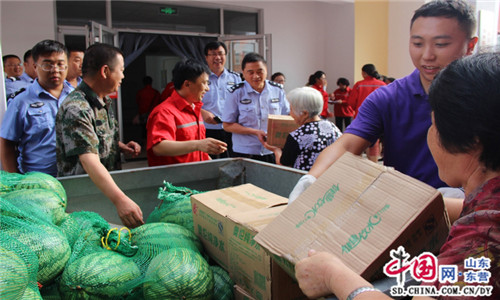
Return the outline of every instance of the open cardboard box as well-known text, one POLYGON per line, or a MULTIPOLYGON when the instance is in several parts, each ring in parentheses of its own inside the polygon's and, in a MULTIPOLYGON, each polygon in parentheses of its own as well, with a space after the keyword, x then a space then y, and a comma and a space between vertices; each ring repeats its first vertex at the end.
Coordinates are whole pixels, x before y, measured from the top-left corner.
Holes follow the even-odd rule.
POLYGON ((293 276, 293 265, 307 256, 309 249, 331 252, 338 256, 353 270, 369 281, 382 276, 382 267, 390 260, 389 251, 402 245, 412 257, 426 251, 437 253, 447 237, 449 229, 449 221, 441 194, 434 188, 399 172, 346 152, 312 185, 277 217, 257 234, 255 240, 275 256, 278 263, 285 261, 291 262, 279 264, 293 276))
POLYGON ((284 147, 288 134, 293 131, 300 127, 299 126, 290 115, 269 115, 268 118, 267 141, 268 145, 276 146, 282 148, 284 147))
POLYGON ((193 211, 193 217, 195 232, 202 242, 208 254, 219 264, 228 271, 232 280, 249 294, 256 299, 305 299, 297 283, 279 266, 274 262, 266 251, 253 239, 260 229, 266 226, 285 209, 288 199, 269 192, 250 184, 243 185, 217 190, 191 196, 193 211))

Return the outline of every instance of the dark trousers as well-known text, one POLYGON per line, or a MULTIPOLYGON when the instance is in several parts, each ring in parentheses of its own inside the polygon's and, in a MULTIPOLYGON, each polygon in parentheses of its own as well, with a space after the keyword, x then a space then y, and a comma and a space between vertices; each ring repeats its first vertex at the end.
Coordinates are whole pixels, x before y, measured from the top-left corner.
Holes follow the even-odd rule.
POLYGON ((234 156, 236 157, 240 157, 252 159, 265 162, 271 163, 275 163, 275 156, 274 154, 262 155, 256 155, 246 154, 234 152, 234 156))
POLYGON ((211 158, 214 159, 233 157, 234 157, 233 151, 232 148, 232 134, 221 129, 220 130, 212 129, 206 129, 206 135, 207 139, 208 137, 216 139, 225 142, 227 145, 227 151, 222 153, 218 155, 210 155, 211 158))
POLYGON ((335 117, 335 123, 338 128, 343 132, 344 132, 345 128, 347 128, 350 124, 352 120, 352 117, 335 117))

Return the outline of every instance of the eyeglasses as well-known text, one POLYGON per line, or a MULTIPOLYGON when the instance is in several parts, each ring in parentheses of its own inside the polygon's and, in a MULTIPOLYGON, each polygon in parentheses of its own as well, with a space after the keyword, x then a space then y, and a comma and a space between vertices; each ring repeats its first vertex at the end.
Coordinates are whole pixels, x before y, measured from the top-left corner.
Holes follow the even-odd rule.
POLYGON ((60 71, 64 71, 68 69, 68 65, 63 63, 54 64, 50 63, 44 63, 40 64, 36 64, 41 67, 42 70, 46 72, 50 72, 56 68, 60 71))
POLYGON ((217 53, 208 53, 207 56, 217 57, 218 56, 222 57, 226 55, 227 54, 223 52, 219 52, 217 53))
POLYGON ((9 67, 20 67, 24 66, 20 63, 21 64, 7 64, 4 66, 9 67))

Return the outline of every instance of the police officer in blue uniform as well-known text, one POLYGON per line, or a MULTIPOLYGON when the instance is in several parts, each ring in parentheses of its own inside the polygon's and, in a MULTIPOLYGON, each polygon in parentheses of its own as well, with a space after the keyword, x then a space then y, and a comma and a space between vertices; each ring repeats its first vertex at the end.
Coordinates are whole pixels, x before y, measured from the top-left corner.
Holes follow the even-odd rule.
POLYGON ((232 132, 232 138, 234 155, 238 157, 245 157, 273 163, 275 162, 274 154, 263 146, 267 136, 268 114, 288 115, 290 111, 290 107, 285 95, 282 85, 266 80, 267 76, 267 67, 266 62, 262 56, 256 53, 248 53, 244 58, 242 62, 242 68, 245 81, 236 85, 231 89, 231 93, 226 103, 222 118, 223 126, 226 131, 232 132))
POLYGON ((64 45, 58 42, 50 40, 45 40, 36 44, 33 49, 33 57, 36 63, 36 70, 39 78, 23 92, 19 94, 6 110, 0 131, 0 149, 2 166, 6 171, 24 173, 32 171, 44 172, 53 176, 57 176, 56 155, 55 118, 60 104, 74 88, 64 83, 67 72, 67 51, 64 45), (17 157, 16 146, 19 152, 17 157))
POLYGON ((205 95, 203 99, 202 116, 203 114, 206 130, 206 136, 223 141, 228 145, 228 151, 219 155, 209 155, 213 158, 232 157, 232 150, 231 133, 224 130, 222 124, 221 118, 225 107, 226 100, 229 96, 231 87, 241 82, 241 78, 239 74, 228 70, 224 67, 226 62, 227 48, 223 42, 218 41, 214 41, 208 43, 205 47, 204 51, 207 64, 211 72, 209 75, 209 85, 210 89, 205 95))

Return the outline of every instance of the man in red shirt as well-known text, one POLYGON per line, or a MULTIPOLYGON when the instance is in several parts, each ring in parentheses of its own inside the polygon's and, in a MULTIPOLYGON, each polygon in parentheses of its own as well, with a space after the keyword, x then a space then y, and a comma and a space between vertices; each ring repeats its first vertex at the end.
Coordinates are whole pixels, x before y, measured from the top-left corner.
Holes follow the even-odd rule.
POLYGON ((173 72, 173 81, 175 89, 170 97, 159 105, 151 112, 147 124, 147 154, 149 166, 153 166, 209 160, 209 154, 217 155, 227 150, 227 143, 211 138, 206 138, 206 131, 201 114, 202 100, 205 94, 209 89, 208 81, 209 71, 205 65, 193 60, 187 60, 176 63, 173 72))

